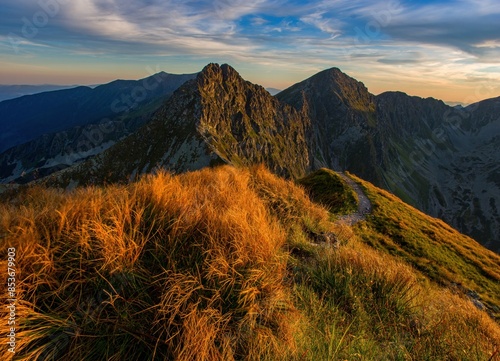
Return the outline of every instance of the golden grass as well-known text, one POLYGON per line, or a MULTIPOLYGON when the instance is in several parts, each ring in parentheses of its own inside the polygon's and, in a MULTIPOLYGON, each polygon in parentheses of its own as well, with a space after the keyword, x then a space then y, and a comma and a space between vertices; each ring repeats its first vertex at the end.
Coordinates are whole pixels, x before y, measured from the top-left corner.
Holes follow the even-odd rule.
MULTIPOLYGON (((165 173, 146 177, 135 185, 82 189, 66 195, 58 191, 33 188, 21 197, 16 205, 4 205, 0 208, 1 232, 8 236, 1 239, 3 253, 7 246, 17 248, 19 299, 29 317, 19 317, 21 332, 17 351, 20 358, 36 359, 37 355, 65 355, 66 359, 162 359, 166 357, 181 360, 259 359, 263 355, 272 355, 294 349, 290 318, 294 311, 284 281, 287 257, 282 250, 286 234, 250 186, 252 180, 250 172, 226 167, 215 170, 206 170, 174 177, 165 173), (55 335, 68 341, 63 348, 51 337, 55 335)), ((2 357, 8 356, 2 343, 2 357)))
POLYGON ((291 181, 280 178, 272 174, 262 165, 251 167, 250 171, 252 178, 252 188, 263 201, 272 214, 276 216, 282 225, 289 226, 299 224, 312 232, 321 232, 327 230, 331 225, 329 221, 329 215, 328 211, 318 204, 311 201, 305 190, 291 181))
MULTIPOLYGON (((16 360, 306 360, 494 360, 500 347, 500 328, 485 312, 477 310, 466 296, 452 292, 436 279, 441 273, 429 274, 416 270, 413 260, 369 241, 383 237, 388 242, 398 241, 389 216, 388 233, 383 235, 369 221, 363 226, 353 228, 341 223, 331 223, 328 211, 311 201, 301 187, 273 175, 261 166, 241 170, 226 166, 173 176, 167 173, 148 176, 130 185, 79 189, 70 193, 33 187, 0 206, 0 267, 6 270, 7 247, 17 248, 18 334, 16 360), (341 247, 317 243, 319 235, 334 233, 341 247)), ((489 255, 480 253, 476 260, 464 250, 468 261, 482 264, 489 278, 496 276, 489 255)), ((374 213, 379 220, 388 215, 383 203, 374 213)), ((395 207, 398 213, 407 212, 410 218, 421 217, 411 209, 395 207)), ((11 360, 3 342, 0 346, 0 360, 11 360)), ((412 229, 407 218, 398 220, 405 229, 412 229)), ((1 321, 0 329, 3 335, 8 323, 1 321)), ((428 236, 428 242, 439 242, 439 238, 428 236)), ((440 232, 453 232, 443 225, 440 232)), ((475 283, 487 282, 477 277, 475 283)), ((5 321, 5 308, 0 315, 5 321)), ((5 304, 5 292, 0 301, 5 304)))

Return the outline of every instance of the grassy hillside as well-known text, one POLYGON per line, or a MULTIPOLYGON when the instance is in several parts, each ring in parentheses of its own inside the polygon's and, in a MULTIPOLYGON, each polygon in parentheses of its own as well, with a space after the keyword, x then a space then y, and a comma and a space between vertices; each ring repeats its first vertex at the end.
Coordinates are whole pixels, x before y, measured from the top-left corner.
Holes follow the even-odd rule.
POLYGON ((496 317, 500 318, 500 255, 486 249, 474 240, 469 237, 459 233, 442 221, 428 216, 403 202, 393 195, 353 176, 361 184, 373 205, 373 213, 366 222, 357 226, 354 231, 362 240, 373 247, 398 257, 438 283, 469 294, 469 296, 483 302, 496 317))
MULTIPOLYGON (((16 247, 17 289, 17 328, 16 360, 402 360, 496 360, 500 346, 500 327, 485 312, 478 310, 466 296, 442 286, 437 274, 426 274, 412 267, 410 258, 394 255, 372 242, 379 250, 365 243, 378 232, 371 220, 355 229, 331 222, 328 211, 310 200, 303 189, 270 173, 265 168, 239 169, 226 166, 173 176, 162 172, 128 185, 86 188, 67 193, 53 189, 31 188, 0 206, 0 268, 7 270, 7 248, 16 247), (336 239, 333 244, 317 242, 336 239)), ((1 308, 1 334, 7 334, 6 309, 1 308)), ((0 360, 11 360, 4 341, 0 346, 0 360)), ((483 274, 476 278, 486 284, 493 275, 483 274)), ((371 196, 376 200, 381 197, 373 187, 371 196)), ((1 292, 2 304, 6 303, 6 292, 1 292)), ((490 303, 496 302, 494 295, 490 294, 490 303)))

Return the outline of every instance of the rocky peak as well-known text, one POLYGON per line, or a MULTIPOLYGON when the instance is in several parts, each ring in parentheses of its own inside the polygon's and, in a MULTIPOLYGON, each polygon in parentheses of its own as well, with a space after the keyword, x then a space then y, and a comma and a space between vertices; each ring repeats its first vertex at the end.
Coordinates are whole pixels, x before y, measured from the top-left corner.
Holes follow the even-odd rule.
POLYGON ((310 84, 311 83, 316 86, 320 86, 331 91, 337 92, 341 97, 348 99, 353 92, 357 93, 358 95, 365 96, 369 94, 368 90, 363 83, 347 75, 337 68, 332 68, 321 72, 308 79, 310 84))
POLYGON ((201 71, 198 77, 199 84, 203 86, 204 85, 216 83, 221 84, 227 84, 237 82, 241 83, 245 82, 237 71, 233 68, 227 64, 220 65, 216 63, 210 63, 201 71))
POLYGON ((376 125, 374 96, 368 92, 363 83, 359 82, 343 73, 338 68, 332 68, 321 72, 283 91, 276 96, 280 100, 292 105, 297 109, 304 109, 307 113, 310 120, 313 135, 310 145, 311 152, 315 155, 312 168, 327 167, 339 170, 350 169, 350 164, 358 164, 351 170, 363 175, 375 173, 374 166, 375 161, 370 164, 363 166, 364 170, 359 169, 360 162, 361 154, 370 159, 376 160, 378 156, 370 139, 366 135, 376 125), (357 158, 352 158, 348 156, 356 149, 357 158))
POLYGON ((302 93, 306 94, 305 98, 309 103, 314 104, 318 98, 323 103, 329 103, 339 107, 346 111, 348 107, 353 110, 362 112, 373 111, 374 107, 373 102, 373 97, 363 83, 356 80, 348 76, 337 68, 332 68, 323 71, 301 82, 294 85, 278 94, 278 98, 296 106, 298 104, 302 105, 302 93))
POLYGON ((198 88, 201 98, 202 112, 199 122, 198 131, 205 139, 214 152, 227 162, 235 164, 264 163, 278 173, 289 176, 299 176, 304 174, 309 168, 307 141, 307 128, 309 123, 307 117, 290 106, 282 104, 262 87, 246 81, 229 65, 208 64, 198 76, 198 88), (296 154, 302 155, 297 158, 296 154))
POLYGON ((204 68, 197 77, 198 89, 203 98, 208 101, 218 100, 223 102, 227 100, 220 97, 223 95, 225 96, 229 93, 244 93, 250 95, 258 95, 266 98, 266 101, 276 102, 273 98, 268 95, 266 90, 262 87, 244 80, 236 70, 227 64, 219 65, 215 63, 211 63, 204 68))

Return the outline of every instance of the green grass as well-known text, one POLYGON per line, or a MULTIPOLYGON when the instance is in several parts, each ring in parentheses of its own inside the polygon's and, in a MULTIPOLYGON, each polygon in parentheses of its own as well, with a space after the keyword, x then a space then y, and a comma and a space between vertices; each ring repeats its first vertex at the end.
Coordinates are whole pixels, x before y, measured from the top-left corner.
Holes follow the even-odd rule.
POLYGON ((297 183, 305 188, 308 192, 311 198, 311 199, 327 208, 332 214, 347 214, 356 212, 358 205, 358 199, 356 194, 347 184, 344 180, 333 171, 325 168, 322 168, 298 180, 297 183))
POLYGON ((477 292, 488 305, 496 317, 500 316, 500 256, 488 250, 472 239, 460 233, 440 220, 428 216, 406 204, 393 195, 375 187, 369 183, 355 178, 362 186, 373 205, 373 212, 366 222, 358 225, 354 229, 359 238, 373 247, 398 257, 434 281, 445 286, 459 285, 477 292))

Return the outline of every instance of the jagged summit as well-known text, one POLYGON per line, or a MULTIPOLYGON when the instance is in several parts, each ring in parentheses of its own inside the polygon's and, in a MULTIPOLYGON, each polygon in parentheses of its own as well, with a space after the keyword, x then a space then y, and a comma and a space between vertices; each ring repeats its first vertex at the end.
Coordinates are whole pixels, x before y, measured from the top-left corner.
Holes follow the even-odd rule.
POLYGON ((199 75, 199 79, 205 79, 209 81, 220 81, 224 82, 237 80, 245 82, 238 72, 232 67, 228 64, 224 64, 220 65, 217 63, 211 63, 206 66, 202 70, 199 75))
POLYGON ((232 66, 225 64, 220 65, 216 63, 209 63, 198 75, 197 80, 199 89, 203 91, 202 95, 208 97, 215 95, 216 90, 220 92, 229 91, 236 91, 249 88, 253 92, 261 94, 265 91, 268 92, 263 87, 245 80, 241 76, 232 66))

